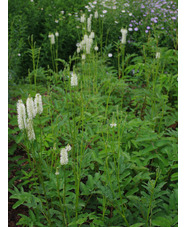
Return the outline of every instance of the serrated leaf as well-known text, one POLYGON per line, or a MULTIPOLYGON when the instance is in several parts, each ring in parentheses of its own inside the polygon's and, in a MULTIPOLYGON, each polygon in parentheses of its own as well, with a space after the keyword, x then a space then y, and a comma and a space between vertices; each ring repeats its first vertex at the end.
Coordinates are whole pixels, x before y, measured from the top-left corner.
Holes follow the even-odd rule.
POLYGON ((157 226, 164 227, 171 227, 171 225, 172 219, 169 217, 156 217, 156 218, 152 220, 152 224, 157 226))

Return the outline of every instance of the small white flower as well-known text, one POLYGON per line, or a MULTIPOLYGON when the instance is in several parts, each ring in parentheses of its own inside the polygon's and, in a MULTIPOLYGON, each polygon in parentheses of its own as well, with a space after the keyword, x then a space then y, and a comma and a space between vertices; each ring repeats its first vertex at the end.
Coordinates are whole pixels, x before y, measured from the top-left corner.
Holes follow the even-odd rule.
POLYGON ((107 14, 107 10, 106 10, 101 11, 105 14, 106 12, 107 14))
POLYGON ((56 19, 55 18, 55 23, 56 23, 60 22, 56 19))
POLYGON ((156 54, 156 58, 159 59, 160 57, 160 52, 157 52, 156 54))
POLYGON ((57 167, 56 170, 55 175, 59 175, 59 169, 57 167))
POLYGON ((64 14, 64 11, 61 11, 61 14, 64 14))
POLYGON ((55 36, 58 37, 59 37, 59 34, 56 30, 55 36))
POLYGON ((20 52, 19 54, 18 52, 18 56, 21 56, 20 52))
POLYGON ((17 108, 18 120, 18 125, 21 130, 24 130, 22 129, 26 128, 26 115, 25 106, 22 101, 23 100, 19 100, 17 104, 17 108))
POLYGON ((98 51, 98 46, 95 46, 94 49, 96 51, 98 51))
POLYGON ((129 31, 133 31, 133 29, 132 28, 128 28, 129 31))
POLYGON ((108 57, 112 57, 112 53, 110 53, 109 52, 108 57))
POLYGON ((42 98, 40 94, 39 93, 35 95, 35 100, 34 100, 36 115, 37 113, 40 114, 43 112, 42 98))
POLYGON ((29 118, 28 117, 26 126, 28 139, 31 141, 35 140, 35 133, 33 127, 33 123, 31 118, 29 118))
POLYGON ((132 13, 129 13, 129 16, 132 16, 132 13))
POLYGON ((74 73, 72 73, 71 80, 71 86, 77 86, 78 84, 78 79, 76 74, 74 73))
POLYGON ((123 13, 125 13, 125 10, 122 10, 123 13))
POLYGON ((116 127, 118 125, 115 123, 111 123, 113 124, 110 124, 111 129, 112 127, 116 127))
POLYGON ((84 54, 82 54, 82 60, 85 60, 86 59, 86 55, 84 54))
POLYGON ((70 151, 72 149, 70 145, 69 144, 64 148, 68 151, 70 151))
POLYGON ((80 48, 78 46, 77 51, 77 53, 80 53, 80 48))
POLYGON ((68 156, 67 149, 66 148, 62 148, 60 154, 60 161, 61 165, 65 165, 68 164, 68 156))
POLYGON ((27 99, 26 103, 27 109, 27 113, 29 118, 32 119, 36 116, 36 111, 34 103, 33 98, 29 96, 27 99))

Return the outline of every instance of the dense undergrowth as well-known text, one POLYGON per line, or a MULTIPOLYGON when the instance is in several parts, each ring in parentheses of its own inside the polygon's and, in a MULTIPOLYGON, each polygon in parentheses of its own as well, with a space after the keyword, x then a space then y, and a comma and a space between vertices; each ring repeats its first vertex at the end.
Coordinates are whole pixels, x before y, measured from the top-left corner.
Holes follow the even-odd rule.
POLYGON ((79 4, 75 1, 69 1, 69 9, 60 1, 54 1, 50 4, 45 1, 21 2, 23 8, 28 9, 20 17, 14 14, 13 10, 16 5, 9 4, 9 46, 10 50, 9 81, 9 185, 10 198, 16 200, 13 209, 23 206, 28 208, 28 215, 20 214, 18 226, 129 226, 133 227, 148 226, 159 226, 166 227, 178 226, 178 119, 177 50, 177 4, 172 1, 127 1, 119 1, 95 1, 86 5, 79 4), (26 123, 22 122, 21 127, 17 108, 21 99, 24 105, 38 93, 42 96, 42 110, 30 118, 30 111, 27 104, 26 123), (23 37, 14 43, 15 35, 21 22, 25 22, 25 31, 23 26, 17 35, 23 37), (121 28, 127 29, 126 43, 122 41, 121 28), (46 18, 49 13, 54 17, 54 24, 46 18), (33 35, 29 37, 30 48, 27 47, 26 36, 33 35), (91 29, 89 23, 86 18, 91 18, 91 29), (64 15, 60 23, 59 14, 64 15), (26 24, 33 23, 33 29, 26 24), (28 18, 33 14, 33 22, 28 18), (37 25, 40 33, 36 37, 37 29, 37 25), (64 149, 68 150, 64 158, 64 149), (86 19, 83 23, 83 12, 86 19), (25 75, 19 76, 23 70, 25 75), (97 10, 98 18, 94 17, 97 10), (43 30, 39 27, 43 23, 43 30), (65 12, 61 12, 63 6, 65 12))

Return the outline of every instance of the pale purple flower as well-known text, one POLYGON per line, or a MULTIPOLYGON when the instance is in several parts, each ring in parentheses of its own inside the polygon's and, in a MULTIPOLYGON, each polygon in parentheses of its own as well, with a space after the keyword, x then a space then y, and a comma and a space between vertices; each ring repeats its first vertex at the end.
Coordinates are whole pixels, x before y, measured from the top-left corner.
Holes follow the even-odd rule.
POLYGON ((136 27, 133 29, 136 31, 138 31, 138 28, 136 27))
POLYGON ((148 31, 150 28, 150 26, 147 26, 148 31))

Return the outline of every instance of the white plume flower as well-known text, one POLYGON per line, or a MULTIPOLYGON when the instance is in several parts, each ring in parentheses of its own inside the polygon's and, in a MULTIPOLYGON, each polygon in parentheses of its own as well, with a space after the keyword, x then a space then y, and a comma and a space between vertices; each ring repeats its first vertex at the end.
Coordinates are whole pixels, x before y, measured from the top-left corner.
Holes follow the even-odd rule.
POLYGON ((35 95, 35 100, 34 100, 36 115, 37 113, 40 114, 43 112, 42 98, 40 94, 39 93, 35 95))
POLYGON ((159 59, 160 57, 160 52, 157 52, 156 54, 156 58, 159 59))
POLYGON ((59 37, 59 34, 56 30, 55 36, 58 37, 59 37))
POLYGON ((95 36, 95 32, 94 34, 93 30, 89 36, 89 38, 93 39, 95 36))
POLYGON ((96 51, 98 51, 98 46, 95 46, 94 49, 96 51))
POLYGON ((77 48, 77 53, 80 53, 80 47, 77 48))
POLYGON ((27 109, 28 118, 32 119, 36 116, 36 112, 34 104, 33 98, 29 96, 27 99, 26 103, 27 109))
POLYGON ((95 11, 94 16, 95 19, 99 18, 98 17, 98 13, 99 12, 95 11))
POLYGON ((122 28, 121 30, 122 36, 121 43, 124 44, 126 43, 127 30, 122 28))
POLYGON ((60 161, 61 165, 65 165, 68 164, 68 156, 67 149, 66 148, 62 148, 60 154, 60 161))
POLYGON ((54 34, 49 34, 48 36, 50 39, 50 41, 52 45, 55 44, 55 38, 54 34))
POLYGON ((31 118, 29 118, 28 117, 26 126, 28 139, 31 141, 35 140, 35 133, 33 127, 33 123, 31 118))
POLYGON ((72 71, 71 80, 71 86, 77 86, 78 84, 78 80, 77 75, 73 72, 72 71))
POLYGON ((87 20, 87 28, 88 32, 91 32, 91 18, 90 16, 87 20))
POLYGON ((22 129, 26 128, 26 115, 25 106, 22 101, 23 100, 19 100, 17 104, 17 108, 18 120, 18 125, 21 130, 24 130, 22 129))
POLYGON ((70 151, 72 149, 70 145, 69 144, 64 148, 68 151, 70 151))
POLYGON ((83 14, 80 18, 80 22, 83 23, 84 23, 86 18, 85 19, 85 14, 83 14))
POLYGON ((85 60, 86 59, 86 55, 84 54, 82 54, 82 60, 85 60))
POLYGON ((90 50, 93 42, 93 39, 89 37, 88 37, 85 42, 86 42, 86 53, 89 54, 90 54, 90 50))

